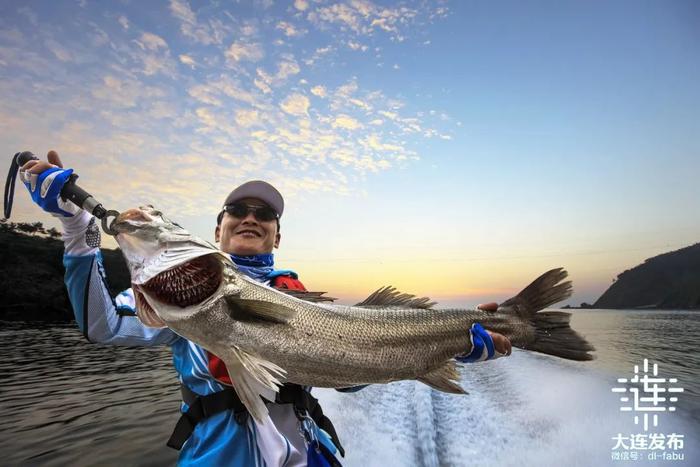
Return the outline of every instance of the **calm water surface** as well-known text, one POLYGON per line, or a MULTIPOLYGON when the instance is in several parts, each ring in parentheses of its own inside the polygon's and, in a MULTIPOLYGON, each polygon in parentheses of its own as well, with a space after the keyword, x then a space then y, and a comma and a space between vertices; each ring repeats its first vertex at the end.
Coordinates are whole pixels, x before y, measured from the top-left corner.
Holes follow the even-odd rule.
MULTIPOLYGON (((418 383, 404 382, 370 387, 356 394, 341 394, 328 390, 316 390, 348 451, 344 465, 436 465, 582 465, 624 465, 610 460, 611 437, 618 433, 639 433, 629 414, 619 413, 617 396, 610 391, 618 377, 629 377, 645 357, 658 364, 661 376, 677 378, 686 391, 680 395, 677 412, 662 417, 658 432, 685 434, 685 459, 675 465, 700 465, 698 437, 700 422, 700 313, 676 311, 589 311, 574 311, 573 327, 587 336, 597 349, 595 361, 580 363, 519 351, 507 359, 470 366, 462 371, 467 397, 440 394, 418 383)), ((155 466, 174 465, 178 454, 164 445, 178 417, 179 391, 168 348, 119 348, 88 344, 74 325, 43 326, 32 323, 0 323, 0 409, 4 417, 0 427, 1 465, 87 465, 155 466)), ((672 464, 656 460, 648 465, 672 464)))

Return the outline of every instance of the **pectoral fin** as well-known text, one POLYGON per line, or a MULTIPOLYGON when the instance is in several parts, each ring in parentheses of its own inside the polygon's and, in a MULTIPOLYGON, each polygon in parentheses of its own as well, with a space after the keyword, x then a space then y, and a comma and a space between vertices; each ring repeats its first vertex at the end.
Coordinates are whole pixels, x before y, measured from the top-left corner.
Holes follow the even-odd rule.
POLYGON ((233 347, 226 354, 224 360, 234 388, 238 396, 254 419, 262 423, 269 413, 265 404, 262 400, 261 396, 273 402, 286 372, 277 365, 246 352, 239 348, 233 347))
POLYGON ((298 311, 285 305, 259 300, 244 299, 239 296, 230 296, 225 298, 230 305, 231 315, 234 319, 244 320, 253 318, 271 322, 284 324, 295 318, 298 311))
POLYGON ((456 394, 468 394, 458 383, 459 375, 456 364, 452 359, 443 366, 424 375, 417 378, 416 379, 433 388, 444 392, 456 394))

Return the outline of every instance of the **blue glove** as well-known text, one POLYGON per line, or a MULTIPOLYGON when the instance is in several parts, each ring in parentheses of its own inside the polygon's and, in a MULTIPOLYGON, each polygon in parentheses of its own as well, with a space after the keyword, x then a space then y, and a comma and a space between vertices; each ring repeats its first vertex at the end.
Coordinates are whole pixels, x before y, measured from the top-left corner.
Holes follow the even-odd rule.
POLYGON ((478 323, 474 323, 470 329, 470 339, 472 343, 472 350, 467 354, 458 355, 455 359, 462 363, 468 363, 489 360, 497 358, 504 355, 495 351, 494 343, 492 338, 488 332, 478 323))
POLYGON ((53 167, 39 174, 33 174, 26 172, 20 172, 20 177, 30 193, 32 200, 44 210, 57 217, 72 217, 81 209, 72 203, 60 199, 60 194, 61 190, 73 172, 73 169, 64 169, 57 167, 53 167))

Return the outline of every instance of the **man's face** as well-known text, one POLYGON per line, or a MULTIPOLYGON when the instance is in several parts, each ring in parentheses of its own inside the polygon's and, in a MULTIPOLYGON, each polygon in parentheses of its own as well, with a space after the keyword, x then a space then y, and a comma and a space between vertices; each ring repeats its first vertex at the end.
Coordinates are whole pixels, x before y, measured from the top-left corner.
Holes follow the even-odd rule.
MULTIPOLYGON (((220 243, 220 249, 224 252, 239 255, 249 255, 271 253, 273 249, 279 247, 280 235, 277 230, 277 219, 265 222, 257 220, 252 212, 248 212, 244 218, 238 218, 225 212, 220 225, 216 227, 215 234, 216 241, 220 243)), ((247 198, 237 202, 252 206, 267 206, 264 202, 256 198, 247 198)))

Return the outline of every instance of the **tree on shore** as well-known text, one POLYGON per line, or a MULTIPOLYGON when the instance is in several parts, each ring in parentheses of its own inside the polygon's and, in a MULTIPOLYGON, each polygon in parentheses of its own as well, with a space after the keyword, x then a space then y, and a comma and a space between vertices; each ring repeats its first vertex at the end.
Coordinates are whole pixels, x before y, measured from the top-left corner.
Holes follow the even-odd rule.
POLYGON ((53 238, 57 238, 60 237, 60 233, 54 228, 46 230, 41 222, 26 223, 22 222, 15 223, 13 222, 8 222, 8 219, 4 218, 0 218, 0 231, 7 232, 21 232, 33 235, 37 233, 48 235, 53 238))

